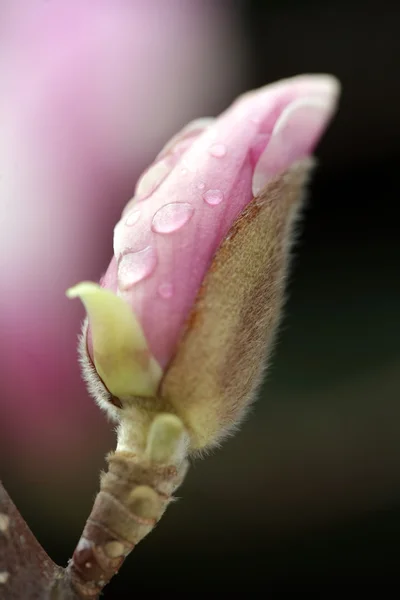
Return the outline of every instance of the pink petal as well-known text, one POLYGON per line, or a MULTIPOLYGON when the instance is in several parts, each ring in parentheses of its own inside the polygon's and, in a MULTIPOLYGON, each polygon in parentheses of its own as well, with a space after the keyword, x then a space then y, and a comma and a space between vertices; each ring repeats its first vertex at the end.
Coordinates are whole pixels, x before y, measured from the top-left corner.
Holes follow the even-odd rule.
POLYGON ((240 98, 225 112, 202 131, 194 129, 193 135, 184 130, 160 156, 152 170, 155 177, 146 194, 147 199, 139 202, 134 199, 115 229, 114 242, 115 256, 102 285, 114 290, 128 301, 142 325, 151 350, 162 367, 166 366, 173 355, 183 327, 214 254, 236 219, 253 197, 253 191, 258 192, 269 179, 312 151, 328 124, 335 107, 339 89, 338 83, 332 76, 312 75, 288 79, 246 94, 240 98), (185 145, 177 151, 181 140, 185 145), (164 164, 171 165, 167 173, 164 164))
POLYGON ((160 147, 161 141, 192 115, 206 110, 239 84, 245 62, 235 60, 241 52, 238 25, 233 11, 202 0, 187 2, 148 0, 0 0, 0 268, 2 275, 0 374, 3 395, 0 404, 0 451, 10 470, 20 452, 20 465, 36 464, 42 475, 52 476, 46 465, 52 460, 61 479, 61 452, 66 465, 83 466, 74 462, 80 444, 97 443, 88 428, 99 427, 91 405, 84 401, 86 395, 76 367, 76 328, 81 317, 80 307, 66 301, 63 291, 73 282, 97 274, 104 266, 102 256, 108 241, 104 234, 115 223, 122 198, 128 197, 140 171, 160 147), (208 102, 199 89, 212 89, 208 102), (183 84, 196 74, 196 86, 183 84), (34 452, 42 453, 41 459, 33 458, 34 452))

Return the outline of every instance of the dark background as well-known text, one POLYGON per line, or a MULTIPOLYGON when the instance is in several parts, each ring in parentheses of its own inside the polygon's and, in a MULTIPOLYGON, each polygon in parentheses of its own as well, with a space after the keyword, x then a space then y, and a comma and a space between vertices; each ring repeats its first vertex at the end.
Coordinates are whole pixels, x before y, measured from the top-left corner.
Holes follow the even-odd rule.
MULTIPOLYGON (((320 584, 316 596, 329 599, 332 584, 344 575, 364 583, 374 577, 385 583, 398 572, 398 549, 400 529, 400 337, 398 264, 400 260, 398 176, 400 127, 400 4, 386 2, 277 0, 224 3, 238 15, 247 52, 246 80, 235 93, 302 72, 330 72, 339 78, 344 88, 339 113, 318 150, 319 166, 313 181, 293 263, 286 314, 272 365, 258 400, 242 430, 220 450, 193 465, 179 493, 180 501, 171 506, 155 531, 139 545, 105 593, 105 598, 129 598, 154 591, 191 595, 197 588, 210 595, 238 591, 252 596, 279 584, 281 590, 293 583, 320 584)), ((65 565, 90 509, 97 487, 97 474, 112 443, 107 425, 99 425, 99 446, 89 469, 77 471, 73 487, 46 496, 46 480, 19 478, 11 462, 4 461, 3 477, 17 504, 51 557, 65 565)), ((222 110, 233 98, 230 92, 215 109, 222 110)))

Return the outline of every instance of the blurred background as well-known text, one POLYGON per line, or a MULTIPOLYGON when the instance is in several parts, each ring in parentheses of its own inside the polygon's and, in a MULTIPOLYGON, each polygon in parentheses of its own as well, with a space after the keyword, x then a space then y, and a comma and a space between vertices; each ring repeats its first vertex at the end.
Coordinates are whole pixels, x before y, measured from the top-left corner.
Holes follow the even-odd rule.
POLYGON ((314 179, 293 266, 285 318, 272 366, 258 401, 240 433, 207 459, 194 463, 179 494, 180 501, 171 506, 157 529, 138 546, 106 593, 104 598, 129 598, 139 591, 243 590, 249 592, 295 581, 320 582, 319 597, 329 597, 329 583, 343 575, 364 578, 393 576, 397 571, 400 524, 400 280, 396 274, 400 258, 398 183, 400 123, 399 37, 400 5, 384 0, 379 3, 343 0, 1 0, 0 13, 0 476, 22 513, 54 561, 67 564, 98 490, 98 474, 115 442, 112 428, 85 392, 76 358, 76 342, 83 313, 79 303, 66 300, 64 290, 81 279, 98 280, 111 258, 113 228, 141 172, 171 135, 193 117, 216 115, 240 93, 283 77, 310 72, 330 72, 342 80, 343 95, 339 114, 318 149, 319 167, 314 179))

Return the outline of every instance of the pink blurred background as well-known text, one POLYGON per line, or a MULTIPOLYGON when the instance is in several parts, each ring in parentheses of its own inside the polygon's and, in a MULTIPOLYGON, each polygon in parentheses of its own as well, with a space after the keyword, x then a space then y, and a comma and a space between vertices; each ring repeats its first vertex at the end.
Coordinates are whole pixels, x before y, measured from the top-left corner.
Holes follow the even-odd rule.
POLYGON ((256 406, 239 434, 219 451, 190 470, 179 501, 170 508, 159 527, 137 550, 114 584, 129 589, 176 589, 170 576, 179 558, 187 585, 198 585, 198 563, 207 586, 241 579, 263 586, 267 578, 304 573, 336 573, 341 570, 398 570, 397 548, 400 529, 400 409, 399 298, 398 189, 400 90, 398 73, 400 4, 355 0, 287 0, 0 0, 0 475, 29 523, 55 559, 66 564, 93 502, 105 453, 114 448, 113 429, 88 396, 80 377, 75 350, 83 312, 79 303, 66 300, 65 289, 83 279, 99 280, 111 257, 113 228, 141 173, 171 135, 192 118, 217 115, 242 91, 303 72, 331 72, 343 82, 343 96, 338 116, 317 152, 321 162, 313 183, 291 277, 286 315, 270 373, 256 406))

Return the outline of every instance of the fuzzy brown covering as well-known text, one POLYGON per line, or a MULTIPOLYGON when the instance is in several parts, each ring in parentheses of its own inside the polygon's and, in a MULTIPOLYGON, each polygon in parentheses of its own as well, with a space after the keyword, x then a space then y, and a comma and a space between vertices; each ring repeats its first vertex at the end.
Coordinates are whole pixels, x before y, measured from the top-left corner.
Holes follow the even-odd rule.
POLYGON ((172 405, 190 433, 193 449, 201 449, 216 443, 238 425, 259 386, 280 319, 296 217, 302 205, 303 191, 313 164, 312 160, 305 160, 270 182, 260 195, 252 201, 233 226, 217 253, 201 287, 196 303, 187 322, 185 331, 177 353, 162 382, 161 395, 172 405))

